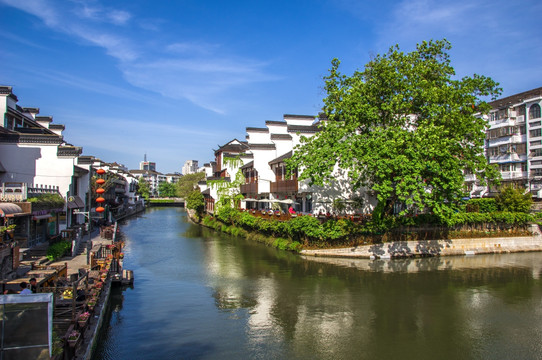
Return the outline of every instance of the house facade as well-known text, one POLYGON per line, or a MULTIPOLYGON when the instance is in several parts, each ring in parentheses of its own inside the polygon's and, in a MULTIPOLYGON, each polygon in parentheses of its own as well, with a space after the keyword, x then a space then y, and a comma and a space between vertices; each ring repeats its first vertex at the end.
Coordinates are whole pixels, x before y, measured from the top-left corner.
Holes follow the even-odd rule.
MULTIPOLYGON (((243 173, 244 183, 240 185, 239 191, 245 199, 241 202, 241 208, 252 209, 280 209, 285 212, 290 205, 298 212, 314 214, 338 212, 337 199, 347 205, 340 207, 341 211, 351 213, 371 210, 375 202, 369 200, 370 196, 363 189, 357 192, 352 191, 344 171, 336 170, 334 184, 338 186, 322 187, 309 186, 308 181, 299 181, 297 171, 292 174, 288 174, 286 168, 286 160, 292 156, 296 146, 300 144, 302 136, 311 137, 319 131, 321 119, 308 115, 292 115, 288 114, 283 116, 283 121, 265 121, 265 127, 246 127, 246 141, 242 142, 235 139, 215 151, 215 170, 213 175, 206 180, 224 179, 231 182, 231 177, 238 169, 243 173), (224 156, 238 157, 240 168, 230 169, 223 165, 224 156), (362 209, 351 204, 359 204, 360 197, 367 198, 362 209)), ((200 183, 200 188, 204 194, 206 201, 206 209, 210 212, 214 212, 214 202, 218 197, 217 191, 208 186, 209 181, 200 183)))

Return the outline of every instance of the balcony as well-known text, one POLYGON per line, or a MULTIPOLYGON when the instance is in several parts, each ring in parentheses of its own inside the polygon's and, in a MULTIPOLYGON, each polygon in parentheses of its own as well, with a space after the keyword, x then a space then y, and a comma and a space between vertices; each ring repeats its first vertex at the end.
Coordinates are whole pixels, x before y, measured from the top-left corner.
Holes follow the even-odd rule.
POLYGON ((27 183, 11 182, 7 182, 0 185, 0 201, 5 202, 22 202, 27 201, 28 198, 35 197, 41 194, 59 194, 58 186, 44 186, 44 185, 33 187, 28 187, 27 183))
POLYGON ((26 201, 27 197, 27 191, 28 189, 26 183, 13 183, 7 182, 9 183, 3 183, 0 188, 0 201, 5 202, 21 202, 26 201))
POLYGON ((243 184, 240 186, 240 190, 242 194, 248 194, 252 193, 253 194, 257 194, 258 192, 258 183, 256 182, 253 183, 243 184))
POLYGON ((290 180, 282 180, 274 182, 271 182, 270 186, 270 190, 272 193, 289 192, 297 192, 298 190, 298 183, 297 179, 294 179, 290 180))
POLYGON ((523 179, 527 180, 528 178, 528 174, 527 172, 519 171, 502 171, 501 174, 503 180, 516 180, 523 179))

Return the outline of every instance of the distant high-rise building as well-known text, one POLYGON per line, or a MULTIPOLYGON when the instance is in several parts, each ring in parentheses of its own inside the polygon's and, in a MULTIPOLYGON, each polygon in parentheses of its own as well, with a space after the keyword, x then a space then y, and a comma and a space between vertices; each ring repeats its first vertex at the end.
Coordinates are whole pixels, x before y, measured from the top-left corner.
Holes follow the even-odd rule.
POLYGON ((182 169, 183 176, 184 175, 186 175, 196 173, 198 169, 198 161, 196 160, 187 160, 184 165, 182 169))
POLYGON ((147 157, 145 153, 144 157, 144 161, 140 162, 140 170, 156 171, 156 163, 147 161, 147 157))

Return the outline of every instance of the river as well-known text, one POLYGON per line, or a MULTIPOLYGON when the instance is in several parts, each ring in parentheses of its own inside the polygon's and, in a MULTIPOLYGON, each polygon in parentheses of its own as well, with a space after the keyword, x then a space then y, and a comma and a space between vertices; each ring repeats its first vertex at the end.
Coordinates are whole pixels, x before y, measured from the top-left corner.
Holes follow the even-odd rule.
POLYGON ((542 359, 542 284, 540 280, 542 269, 542 253, 530 253, 402 260, 377 260, 304 259, 300 256, 215 232, 189 223, 184 210, 176 208, 150 208, 144 215, 125 221, 121 227, 126 242, 124 266, 134 271, 135 283, 133 288, 113 290, 110 309, 93 359, 440 359, 542 359))

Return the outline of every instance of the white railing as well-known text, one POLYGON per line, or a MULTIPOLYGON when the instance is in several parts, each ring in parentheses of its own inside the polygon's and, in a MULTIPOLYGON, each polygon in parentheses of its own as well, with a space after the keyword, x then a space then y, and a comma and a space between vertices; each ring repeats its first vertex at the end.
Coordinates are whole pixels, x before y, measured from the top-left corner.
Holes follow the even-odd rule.
POLYGON ((43 185, 34 187, 30 187, 25 183, 6 182, 0 185, 0 201, 5 202, 22 202, 27 200, 28 198, 37 196, 41 194, 59 194, 59 186, 51 186, 43 185))
POLYGON ((0 201, 5 202, 19 202, 26 201, 27 197, 27 185, 24 183, 2 183, 0 189, 0 201))
POLYGON ((528 174, 527 172, 517 171, 503 171, 505 172, 501 172, 502 179, 505 180, 516 179, 520 179, 525 178, 523 179, 528 179, 528 174))

